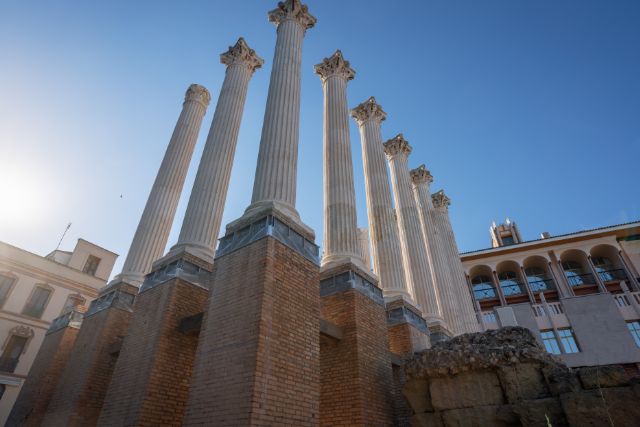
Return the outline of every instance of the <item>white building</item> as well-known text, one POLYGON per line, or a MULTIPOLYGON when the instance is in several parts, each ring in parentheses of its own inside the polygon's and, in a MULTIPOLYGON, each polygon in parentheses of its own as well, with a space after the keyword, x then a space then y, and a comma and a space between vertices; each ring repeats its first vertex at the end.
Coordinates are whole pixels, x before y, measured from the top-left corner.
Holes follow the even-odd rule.
POLYGON ((0 426, 4 424, 37 353, 52 320, 73 308, 83 311, 98 294, 98 290, 106 284, 118 255, 80 238, 72 252, 56 250, 45 257, 40 256, 0 241, 0 426))

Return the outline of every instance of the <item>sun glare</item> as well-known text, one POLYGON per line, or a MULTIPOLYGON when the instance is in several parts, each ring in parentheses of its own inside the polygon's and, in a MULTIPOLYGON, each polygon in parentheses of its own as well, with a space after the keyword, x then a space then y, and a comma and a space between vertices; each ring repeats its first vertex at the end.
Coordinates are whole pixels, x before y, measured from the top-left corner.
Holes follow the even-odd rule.
POLYGON ((0 187, 0 220, 3 226, 19 225, 23 225, 33 220, 38 217, 46 214, 44 207, 45 189, 40 185, 33 175, 28 175, 25 173, 9 169, 0 173, 0 181, 2 184, 0 187))

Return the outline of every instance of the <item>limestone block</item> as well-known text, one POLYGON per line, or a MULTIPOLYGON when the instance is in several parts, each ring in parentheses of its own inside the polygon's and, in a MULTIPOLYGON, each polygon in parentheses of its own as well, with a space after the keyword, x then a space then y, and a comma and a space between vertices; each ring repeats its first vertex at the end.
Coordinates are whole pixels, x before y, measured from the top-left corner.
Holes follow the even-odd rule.
POLYGON ((530 363, 523 363, 512 366, 504 366, 498 369, 498 375, 507 400, 511 403, 523 400, 535 399, 550 396, 549 390, 547 386, 539 365, 530 363))
POLYGON ((444 425, 442 420, 441 413, 437 412, 433 413, 423 413, 414 415, 411 419, 411 425, 414 427, 443 427, 444 425))
POLYGON ((550 391, 553 396, 558 396, 564 393, 568 393, 580 390, 580 385, 574 374, 566 367, 559 365, 553 365, 549 364, 542 367, 542 372, 545 378, 550 391))
POLYGON ((499 405, 505 402, 502 390, 500 386, 500 382, 495 372, 489 371, 476 372, 462 373, 448 378, 446 377, 436 378, 431 380, 430 389, 431 399, 434 409, 441 410, 490 405, 499 405))
POLYGON ((637 405, 637 397, 630 387, 618 387, 570 393, 565 394, 560 397, 563 409, 569 425, 573 427, 598 426, 634 427, 638 426, 640 418, 640 405, 637 405))
POLYGON ((484 427, 488 426, 495 427, 520 426, 518 418, 509 405, 492 405, 490 406, 481 406, 473 408, 452 409, 442 413, 442 419, 445 427, 484 427))
POLYGON ((600 387, 615 387, 627 385, 629 382, 623 367, 618 365, 612 366, 588 367, 578 369, 578 376, 584 389, 596 389, 600 387))
POLYGON ((418 414, 425 412, 433 412, 434 410, 431 400, 429 389, 429 381, 417 379, 406 383, 402 390, 403 394, 409 402, 413 410, 418 414))
POLYGON ((513 405, 514 412, 519 416, 522 427, 547 427, 550 425, 554 427, 562 427, 569 426, 563 412, 560 402, 557 398, 547 398, 543 399, 522 401, 513 405))

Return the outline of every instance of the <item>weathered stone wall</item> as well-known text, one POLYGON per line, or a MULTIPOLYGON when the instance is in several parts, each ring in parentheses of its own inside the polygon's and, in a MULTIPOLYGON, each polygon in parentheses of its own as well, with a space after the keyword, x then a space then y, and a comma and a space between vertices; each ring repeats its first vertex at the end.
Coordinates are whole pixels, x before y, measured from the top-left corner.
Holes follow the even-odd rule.
POLYGON ((507 327, 499 330, 463 335, 446 342, 437 344, 419 354, 405 365, 406 381, 403 392, 414 412, 411 422, 414 426, 603 426, 637 426, 640 421, 640 406, 635 403, 640 397, 640 382, 629 380, 622 367, 614 366, 583 368, 572 371, 538 345, 529 329, 518 327, 507 327))

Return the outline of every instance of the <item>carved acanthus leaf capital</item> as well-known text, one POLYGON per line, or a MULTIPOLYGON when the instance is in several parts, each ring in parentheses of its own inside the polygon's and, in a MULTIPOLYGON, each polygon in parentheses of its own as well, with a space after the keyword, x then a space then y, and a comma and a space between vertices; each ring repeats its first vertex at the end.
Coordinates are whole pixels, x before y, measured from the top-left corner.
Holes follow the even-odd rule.
POLYGON ((450 199, 444 192, 444 190, 440 190, 438 191, 432 195, 432 200, 434 207, 434 208, 447 210, 449 205, 451 204, 451 200, 450 199))
POLYGON ((408 156, 411 152, 412 148, 401 133, 383 143, 385 153, 389 157, 393 157, 400 154, 408 156))
POLYGON ((240 64, 246 66, 252 73, 264 64, 264 60, 258 56, 254 50, 249 47, 244 39, 240 37, 234 46, 230 46, 228 50, 220 55, 220 62, 228 66, 235 64, 240 64))
POLYGON ((185 102, 197 102, 201 104, 207 109, 211 99, 209 92, 205 87, 198 84, 191 84, 185 94, 185 102))
POLYGON ((302 4, 300 0, 287 0, 278 3, 278 7, 268 13, 269 21, 277 25, 287 20, 294 20, 306 30, 311 28, 316 24, 317 20, 314 16, 309 13, 306 5, 302 4))
POLYGON ((360 104, 351 110, 351 116, 355 119, 359 126, 362 126, 366 121, 371 120, 377 121, 379 123, 385 120, 387 115, 382 109, 382 107, 378 104, 373 96, 364 102, 360 104))
POLYGON ((349 61, 345 60, 340 50, 337 50, 330 58, 324 58, 322 62, 314 66, 315 73, 319 75, 324 83, 330 76, 337 76, 341 77, 347 81, 352 80, 355 76, 355 71, 350 66, 349 61))
POLYGON ((423 164, 416 168, 410 171, 410 174, 412 181, 415 185, 424 184, 429 184, 433 182, 433 178, 429 170, 427 170, 424 164, 423 164))

